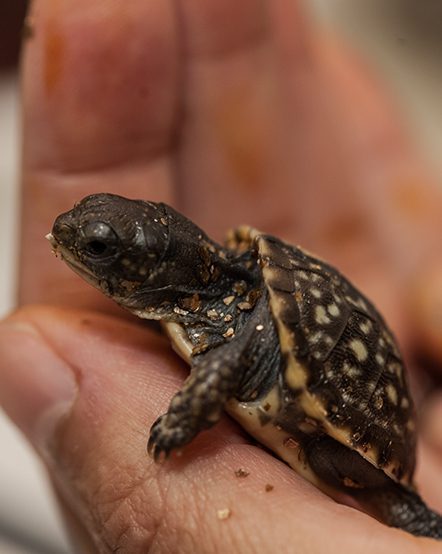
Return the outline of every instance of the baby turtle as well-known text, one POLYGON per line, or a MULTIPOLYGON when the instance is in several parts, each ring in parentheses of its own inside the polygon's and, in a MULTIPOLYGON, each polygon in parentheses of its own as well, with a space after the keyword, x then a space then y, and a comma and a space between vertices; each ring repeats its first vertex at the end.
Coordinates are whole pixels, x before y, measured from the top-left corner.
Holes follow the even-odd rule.
POLYGON ((442 538, 442 518, 426 506, 413 487, 415 460, 415 415, 407 385, 403 362, 393 335, 372 303, 333 267, 300 248, 246 226, 231 231, 224 247, 215 242, 193 223, 165 204, 129 199, 109 194, 90 195, 56 219, 49 239, 55 252, 77 273, 116 302, 141 318, 161 320, 174 348, 192 367, 190 376, 172 400, 167 413, 158 418, 150 430, 149 449, 156 461, 188 443, 201 431, 215 425, 225 408, 247 431, 315 485, 330 494, 348 493, 387 524, 421 536, 442 538))

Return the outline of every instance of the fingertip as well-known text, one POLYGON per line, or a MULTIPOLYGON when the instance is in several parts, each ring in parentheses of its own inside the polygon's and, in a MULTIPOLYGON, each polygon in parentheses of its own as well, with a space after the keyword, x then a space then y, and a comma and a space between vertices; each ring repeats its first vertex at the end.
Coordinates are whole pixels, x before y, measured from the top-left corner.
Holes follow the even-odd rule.
POLYGON ((122 0, 104 2, 36 0, 31 7, 32 36, 25 44, 23 59, 24 155, 26 165, 39 168, 52 168, 64 172, 82 172, 110 166, 137 162, 164 151, 169 141, 175 115, 176 89, 176 52, 173 10, 169 2, 159 3, 135 0, 128 4, 122 0))

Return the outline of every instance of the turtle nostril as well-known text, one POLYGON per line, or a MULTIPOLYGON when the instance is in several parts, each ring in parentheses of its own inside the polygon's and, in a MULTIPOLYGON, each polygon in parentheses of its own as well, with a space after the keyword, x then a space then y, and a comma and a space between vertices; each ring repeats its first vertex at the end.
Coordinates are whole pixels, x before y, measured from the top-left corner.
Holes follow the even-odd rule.
POLYGON ((62 216, 57 218, 53 226, 52 233, 53 236, 59 244, 67 244, 71 242, 74 233, 74 229, 69 225, 63 221, 62 216))

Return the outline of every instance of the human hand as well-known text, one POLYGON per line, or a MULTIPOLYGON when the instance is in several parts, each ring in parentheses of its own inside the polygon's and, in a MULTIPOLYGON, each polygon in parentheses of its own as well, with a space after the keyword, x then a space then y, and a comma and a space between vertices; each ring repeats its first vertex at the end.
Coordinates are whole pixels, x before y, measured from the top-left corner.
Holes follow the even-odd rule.
MULTIPOLYGON (((26 46, 24 62, 24 187, 20 302, 47 304, 22 308, 0 326, 0 402, 44 459, 79 552, 167 552, 368 551, 437 552, 438 544, 390 529, 354 509, 336 504, 262 449, 252 446, 235 424, 225 418, 217 428, 198 437, 178 458, 156 466, 144 451, 149 426, 164 409, 187 372, 162 338, 142 325, 109 315, 121 313, 52 257, 43 238, 56 215, 88 193, 104 191, 172 203, 219 239, 226 227, 246 222, 307 246, 341 267, 375 300, 407 348, 408 329, 400 301, 409 282, 401 276, 435 253, 442 203, 434 188, 414 185, 430 181, 391 114, 391 106, 363 68, 345 50, 310 27, 292 0, 157 2, 115 0, 110 3, 37 0, 33 9, 34 36, 26 46), (231 509, 231 517, 220 521, 217 510, 231 509), (234 477, 239 467, 249 470, 248 478, 234 477)), ((442 509, 441 459, 436 450, 427 448, 418 477, 424 496, 434 508, 442 509)), ((426 313, 420 312, 423 337, 427 324, 426 313)))

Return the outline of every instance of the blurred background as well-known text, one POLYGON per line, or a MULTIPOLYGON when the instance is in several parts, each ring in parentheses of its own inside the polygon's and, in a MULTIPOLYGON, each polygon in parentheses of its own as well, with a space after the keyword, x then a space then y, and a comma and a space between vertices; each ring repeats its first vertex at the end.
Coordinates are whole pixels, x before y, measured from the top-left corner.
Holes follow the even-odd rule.
MULTIPOLYGON (((419 2, 410 0, 308 0, 307 7, 321 23, 347 40, 373 65, 392 91, 418 145, 442 182, 442 2, 438 0, 419 2)), ((0 412, 0 554, 70 553, 42 468, 20 435, 0 412)), ((20 137, 20 105, 17 68, 20 42, 26 5, 26 0, 1 0, 0 5, 0 317, 13 308, 17 238, 20 137)))

